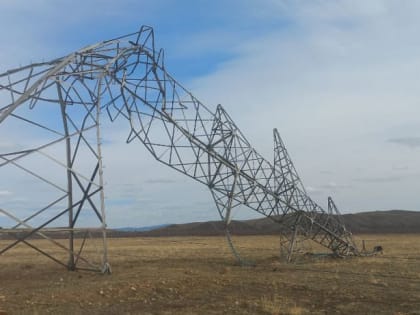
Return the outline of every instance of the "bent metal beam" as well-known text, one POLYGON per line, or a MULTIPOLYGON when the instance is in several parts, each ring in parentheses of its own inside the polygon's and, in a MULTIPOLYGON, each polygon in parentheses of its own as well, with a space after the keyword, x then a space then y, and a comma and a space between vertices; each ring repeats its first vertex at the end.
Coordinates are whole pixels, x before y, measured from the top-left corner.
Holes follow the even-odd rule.
POLYGON ((0 74, 0 125, 3 138, 9 122, 13 120, 41 131, 50 137, 43 142, 5 150, 0 148, 0 169, 13 168, 55 191, 40 209, 18 209, 6 200, 0 200, 0 213, 12 223, 0 230, 12 241, 0 250, 0 255, 22 242, 71 270, 84 269, 110 272, 107 251, 101 144, 101 118, 106 115, 112 123, 117 120, 126 121, 130 128, 126 142, 140 141, 156 160, 207 186, 212 194, 219 213, 226 226, 226 234, 235 256, 240 260, 229 234, 232 209, 239 206, 245 206, 284 226, 283 233, 290 245, 289 260, 297 233, 326 247, 338 256, 359 255, 351 235, 346 229, 332 200, 329 200, 329 208, 326 212, 310 198, 304 188, 277 130, 274 130, 274 162, 268 161, 254 149, 222 106, 218 105, 215 112, 208 108, 177 82, 165 69, 163 50, 155 50, 153 29, 144 25, 138 32, 92 45, 63 57, 47 62, 33 64, 0 74), (102 240, 100 262, 93 263, 84 257, 84 248, 88 234, 99 232, 102 240), (24 162, 31 156, 41 156, 50 163, 61 167, 65 180, 50 177, 42 172, 46 164, 28 165, 24 162), (67 262, 62 256, 49 253, 32 241, 32 236, 45 238, 66 252, 67 262), (87 227, 83 223, 87 211, 97 219, 97 228, 87 227), (66 245, 50 236, 54 230, 67 240, 66 245), (94 161, 88 168, 83 164, 87 155, 94 161), (60 118, 55 120, 53 112, 60 118))

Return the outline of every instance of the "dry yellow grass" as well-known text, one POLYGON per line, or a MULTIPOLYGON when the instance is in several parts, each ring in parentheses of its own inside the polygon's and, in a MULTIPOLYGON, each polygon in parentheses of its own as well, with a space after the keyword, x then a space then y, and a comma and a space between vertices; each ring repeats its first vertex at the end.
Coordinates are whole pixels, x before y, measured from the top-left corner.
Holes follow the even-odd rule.
MULTIPOLYGON (((134 238, 109 240, 110 258, 114 273, 109 276, 86 272, 68 272, 58 265, 41 256, 27 246, 20 246, 0 257, 0 310, 10 314, 260 314, 290 314, 294 315, 311 314, 420 314, 420 235, 368 235, 359 237, 367 240, 366 244, 370 247, 380 243, 384 248, 384 254, 375 257, 339 259, 306 257, 297 260, 296 264, 287 264, 278 260, 278 236, 251 236, 234 238, 239 250, 246 258, 255 262, 256 267, 239 267, 234 261, 223 237, 134 238)), ((46 250, 53 252, 57 250, 44 241, 36 240, 46 250)), ((89 247, 90 252, 95 253, 94 247, 89 247)), ((312 246, 314 251, 324 250, 312 246)))

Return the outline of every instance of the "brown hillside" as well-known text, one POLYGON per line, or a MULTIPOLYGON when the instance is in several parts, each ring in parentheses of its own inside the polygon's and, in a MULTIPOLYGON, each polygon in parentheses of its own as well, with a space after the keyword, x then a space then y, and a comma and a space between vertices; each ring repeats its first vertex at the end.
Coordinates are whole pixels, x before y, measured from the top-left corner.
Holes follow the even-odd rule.
MULTIPOLYGON (((343 215, 344 221, 348 230, 354 233, 420 233, 420 212, 414 211, 393 210, 389 211, 383 211, 365 212, 353 214, 347 214, 343 215)), ((219 221, 212 221, 208 222, 198 222, 183 224, 176 224, 146 232, 137 232, 136 235, 151 236, 202 236, 223 235, 223 223, 219 221)), ((268 235, 280 233, 280 226, 267 217, 261 219, 257 219, 241 221, 232 221, 230 227, 233 234, 240 235, 268 235)))

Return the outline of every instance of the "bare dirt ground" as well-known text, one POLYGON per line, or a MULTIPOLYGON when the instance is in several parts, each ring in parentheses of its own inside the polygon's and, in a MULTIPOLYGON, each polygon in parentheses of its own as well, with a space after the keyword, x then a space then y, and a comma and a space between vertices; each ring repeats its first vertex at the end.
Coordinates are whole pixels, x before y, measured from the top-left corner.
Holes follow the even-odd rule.
POLYGON ((109 239, 110 259, 113 269, 113 275, 104 275, 88 272, 70 272, 23 245, 0 256, 0 314, 253 314, 420 314, 420 235, 367 235, 358 237, 366 239, 369 246, 380 244, 384 247, 384 254, 376 257, 337 259, 316 257, 303 257, 293 264, 280 263, 278 256, 278 236, 247 236, 234 238, 243 256, 257 263, 255 267, 243 267, 236 265, 223 237, 174 237, 109 239))

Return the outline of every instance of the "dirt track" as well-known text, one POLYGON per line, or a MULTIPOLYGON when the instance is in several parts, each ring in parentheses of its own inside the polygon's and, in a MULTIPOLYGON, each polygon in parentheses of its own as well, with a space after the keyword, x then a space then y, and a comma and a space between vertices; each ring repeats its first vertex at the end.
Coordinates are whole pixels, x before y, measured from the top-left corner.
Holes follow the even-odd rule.
POLYGON ((294 264, 281 263, 278 259, 278 236, 256 236, 236 237, 235 240, 244 256, 257 263, 255 267, 236 266, 223 237, 134 238, 110 240, 110 258, 114 273, 109 276, 86 272, 69 272, 38 254, 28 247, 21 246, 0 257, 0 310, 8 314, 227 314, 420 314, 420 235, 376 235, 363 237, 369 246, 379 243, 385 248, 384 255, 368 258, 353 258, 341 260, 326 258, 303 258, 294 264))

